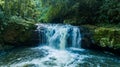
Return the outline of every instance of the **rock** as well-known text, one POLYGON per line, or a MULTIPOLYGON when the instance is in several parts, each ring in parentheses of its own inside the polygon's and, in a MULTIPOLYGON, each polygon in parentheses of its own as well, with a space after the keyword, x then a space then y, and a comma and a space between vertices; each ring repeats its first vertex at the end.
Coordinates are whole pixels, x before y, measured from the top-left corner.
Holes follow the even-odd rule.
POLYGON ((84 48, 92 48, 94 43, 93 37, 93 33, 89 28, 88 26, 80 26, 81 38, 81 47, 84 48))
POLYGON ((5 44, 7 45, 5 45, 3 41, 2 34, 0 37, 0 51, 8 50, 14 48, 14 46, 10 45, 5 44))
POLYGON ((46 65, 51 66, 49 67, 57 66, 57 63, 53 61, 44 61, 43 64, 46 65))
POLYGON ((27 21, 26 21, 22 23, 11 23, 6 26, 8 27, 5 27, 5 29, 3 33, 3 40, 5 44, 10 44, 15 46, 22 45, 29 45, 27 44, 32 45, 38 43, 37 40, 35 41, 34 39, 37 39, 37 37, 34 37, 38 35, 35 30, 36 28, 36 26, 35 25, 31 23, 27 23, 27 21))
POLYGON ((39 67, 39 65, 33 64, 26 64, 21 67, 39 67))
POLYGON ((86 48, 101 51, 107 51, 111 52, 115 54, 118 54, 119 56, 120 52, 120 29, 119 28, 109 27, 100 27, 89 25, 83 25, 81 29, 82 39, 82 45, 81 43, 82 48, 86 48))
POLYGON ((14 48, 14 46, 10 45, 6 45, 0 44, 0 51, 3 50, 8 50, 14 48))
POLYGON ((50 57, 49 59, 54 60, 58 60, 54 57, 50 57))
POLYGON ((101 47, 106 47, 114 49, 120 49, 120 29, 108 28, 101 27, 96 29, 95 28, 94 38, 95 42, 100 44, 98 45, 101 47))

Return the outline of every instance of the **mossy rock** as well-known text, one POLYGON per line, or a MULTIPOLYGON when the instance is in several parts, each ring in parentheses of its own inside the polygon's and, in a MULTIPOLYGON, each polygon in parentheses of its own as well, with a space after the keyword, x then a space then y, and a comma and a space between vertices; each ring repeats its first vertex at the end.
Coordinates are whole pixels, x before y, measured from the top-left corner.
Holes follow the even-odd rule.
POLYGON ((94 39, 96 43, 99 43, 99 46, 103 47, 107 47, 115 49, 120 49, 120 29, 110 28, 98 27, 100 28, 96 28, 94 32, 94 39))
POLYGON ((32 23, 29 22, 28 24, 28 21, 21 21, 21 23, 12 22, 8 24, 5 28, 4 32, 3 33, 3 39, 5 43, 16 44, 27 42, 29 40, 30 40, 32 33, 35 29, 35 25, 31 22, 32 23))

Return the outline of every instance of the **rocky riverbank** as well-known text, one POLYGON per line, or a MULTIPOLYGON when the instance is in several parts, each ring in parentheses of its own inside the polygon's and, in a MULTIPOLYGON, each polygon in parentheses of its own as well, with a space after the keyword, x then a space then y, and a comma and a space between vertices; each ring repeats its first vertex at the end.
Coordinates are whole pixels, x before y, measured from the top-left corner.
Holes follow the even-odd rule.
MULTIPOLYGON (((80 28, 82 38, 81 47, 87 49, 91 49, 101 51, 101 50, 104 51, 108 51, 112 52, 116 54, 120 54, 120 28, 116 27, 113 26, 113 27, 106 26, 102 27, 104 26, 90 25, 81 25, 80 28)), ((37 45, 39 42, 39 34, 36 30, 35 32, 36 28, 35 24, 33 24, 33 22, 24 21, 24 23, 11 23, 7 26, 2 34, 1 36, 0 34, 1 41, 0 46, 0 50, 3 50, 12 48, 16 46, 30 46, 37 45)))
POLYGON ((38 39, 38 35, 36 31, 35 32, 36 28, 35 23, 30 21, 22 20, 20 22, 18 21, 10 21, 10 22, 5 28, 4 26, 4 30, 2 32, 0 36, 0 50, 10 49, 11 47, 20 46, 29 46, 34 45, 38 43, 38 40, 35 39, 38 39))
POLYGON ((114 27, 105 26, 101 26, 87 25, 81 25, 84 27, 83 31, 82 31, 84 36, 83 37, 82 42, 83 40, 82 44, 83 42, 82 47, 85 48, 93 49, 97 50, 108 51, 112 52, 116 54, 120 54, 120 28, 113 26, 114 27))

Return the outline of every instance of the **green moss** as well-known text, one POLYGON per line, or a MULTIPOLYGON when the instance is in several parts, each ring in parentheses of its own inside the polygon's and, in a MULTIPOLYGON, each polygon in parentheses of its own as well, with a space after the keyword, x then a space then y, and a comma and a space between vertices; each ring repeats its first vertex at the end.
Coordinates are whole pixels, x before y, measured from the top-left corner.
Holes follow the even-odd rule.
POLYGON ((5 28, 2 34, 3 36, 4 42, 11 43, 12 44, 16 43, 20 43, 28 41, 30 39, 32 32, 35 28, 34 22, 27 21, 18 17, 12 17, 10 21, 9 22, 9 23, 5 28))
POLYGON ((100 46, 103 47, 109 47, 115 49, 116 49, 120 48, 120 29, 110 28, 98 27, 100 28, 95 29, 94 34, 94 39, 96 43, 100 43, 100 46))
POLYGON ((65 18, 64 23, 69 24, 78 24, 76 22, 78 21, 75 19, 66 19, 65 18))

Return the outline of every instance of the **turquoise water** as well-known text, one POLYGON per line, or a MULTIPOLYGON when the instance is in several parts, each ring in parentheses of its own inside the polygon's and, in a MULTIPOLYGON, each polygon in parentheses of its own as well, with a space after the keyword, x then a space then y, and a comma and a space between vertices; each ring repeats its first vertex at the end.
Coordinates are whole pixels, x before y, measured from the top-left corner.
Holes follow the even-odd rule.
POLYGON ((37 30, 39 31, 39 42, 40 40, 39 46, 35 47, 25 47, 15 48, 11 50, 5 51, 0 52, 0 67, 120 67, 120 57, 116 56, 115 55, 111 53, 98 51, 94 51, 83 49, 81 47, 81 36, 80 29, 78 27, 70 25, 52 24, 37 24, 38 26, 37 30))
POLYGON ((64 50, 60 50, 56 49, 46 46, 40 46, 36 47, 31 47, 17 48, 8 52, 5 53, 0 56, 0 67, 119 67, 120 65, 120 58, 110 53, 106 52, 92 51, 83 49, 73 48, 67 48, 64 50))

